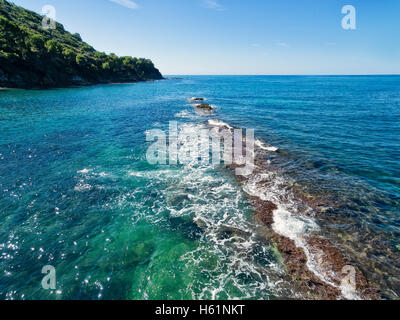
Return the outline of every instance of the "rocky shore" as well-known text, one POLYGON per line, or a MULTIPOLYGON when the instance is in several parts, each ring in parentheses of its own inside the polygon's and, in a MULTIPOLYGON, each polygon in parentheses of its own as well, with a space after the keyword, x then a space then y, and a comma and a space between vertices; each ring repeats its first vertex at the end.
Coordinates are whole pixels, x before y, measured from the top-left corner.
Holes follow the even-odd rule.
MULTIPOLYGON (((254 208, 255 219, 261 226, 260 231, 266 239, 274 244, 283 257, 287 275, 296 290, 304 299, 329 300, 345 299, 360 300, 380 299, 378 291, 365 277, 358 267, 353 265, 339 249, 321 235, 311 232, 300 235, 298 239, 293 239, 276 231, 274 227, 276 220, 275 214, 279 208, 277 204, 253 195, 247 195, 254 208)), ((236 176, 243 188, 254 176, 275 170, 263 156, 266 151, 256 147, 255 156, 255 171, 249 176, 236 176)), ((295 195, 296 199, 301 205, 310 207, 315 214, 323 214, 317 200, 310 201, 306 198, 302 198, 295 195)), ((257 185, 261 188, 268 189, 270 182, 266 179, 257 185)), ((228 167, 233 170, 240 166, 234 164, 228 167)), ((243 145, 244 151, 246 146, 245 139, 243 145)))
MULTIPOLYGON (((278 169, 271 165, 268 154, 277 152, 278 148, 266 147, 264 143, 257 141, 255 149, 255 169, 249 176, 236 176, 239 182, 245 191, 254 209, 254 220, 259 226, 258 233, 266 240, 274 245, 281 255, 284 261, 287 280, 292 284, 293 291, 302 299, 319 300, 336 300, 340 299, 361 300, 380 299, 378 291, 373 284, 368 281, 360 269, 352 264, 350 260, 322 234, 312 231, 293 236, 280 231, 276 224, 280 210, 279 203, 265 199, 261 196, 249 193, 247 189, 249 185, 257 181, 254 185, 261 190, 267 190, 273 186, 271 179, 276 178, 278 169)), ((309 214, 322 215, 329 205, 322 200, 311 197, 306 197, 294 189, 289 191, 294 200, 301 206, 309 208, 304 214, 296 213, 295 219, 309 218, 309 214)), ((221 132, 227 129, 233 130, 229 125, 210 120, 209 123, 211 127, 216 128, 221 132)), ((235 163, 226 167, 233 171, 242 166, 235 163)), ((291 225, 292 221, 286 221, 288 229, 297 227, 291 225)), ((243 150, 246 150, 246 139, 243 138, 243 150)), ((283 194, 281 201, 287 201, 283 194)))

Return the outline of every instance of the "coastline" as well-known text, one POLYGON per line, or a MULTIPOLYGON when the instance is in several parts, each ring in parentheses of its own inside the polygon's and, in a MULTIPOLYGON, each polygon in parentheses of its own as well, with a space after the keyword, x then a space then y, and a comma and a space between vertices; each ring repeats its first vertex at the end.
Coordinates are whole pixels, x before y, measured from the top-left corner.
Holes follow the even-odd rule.
POLYGON ((8 87, 0 86, 0 91, 13 90, 32 90, 36 91, 45 90, 62 89, 79 88, 91 87, 105 85, 111 85, 132 84, 146 82, 152 82, 164 80, 170 80, 167 78, 163 77, 159 79, 150 79, 131 81, 112 81, 108 82, 90 83, 86 83, 71 85, 60 86, 44 87, 12 87, 8 87))

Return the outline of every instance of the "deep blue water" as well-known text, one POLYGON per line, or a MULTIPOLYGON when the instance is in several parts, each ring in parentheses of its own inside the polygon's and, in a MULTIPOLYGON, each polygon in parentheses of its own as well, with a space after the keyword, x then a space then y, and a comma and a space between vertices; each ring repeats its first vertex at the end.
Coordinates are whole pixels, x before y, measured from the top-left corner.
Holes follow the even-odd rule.
POLYGON ((252 233, 255 228, 251 208, 244 192, 233 175, 221 166, 152 166, 146 160, 146 131, 153 129, 167 130, 169 120, 195 127, 210 119, 217 119, 241 128, 253 128, 257 137, 281 150, 268 156, 285 178, 295 182, 303 192, 319 196, 334 208, 325 215, 315 217, 323 235, 342 250, 388 298, 396 298, 400 292, 398 276, 400 268, 400 76, 237 76, 186 76, 180 79, 143 83, 38 91, 0 90, 0 266, 0 298, 15 299, 201 299, 252 298, 263 299, 293 297, 289 283, 281 283, 285 269, 274 247, 251 236, 245 243, 225 241, 226 228, 252 233), (205 97, 217 110, 212 117, 198 115, 187 100, 191 96, 205 97), (45 292, 40 285, 43 265, 53 265, 57 271, 57 290, 45 292))

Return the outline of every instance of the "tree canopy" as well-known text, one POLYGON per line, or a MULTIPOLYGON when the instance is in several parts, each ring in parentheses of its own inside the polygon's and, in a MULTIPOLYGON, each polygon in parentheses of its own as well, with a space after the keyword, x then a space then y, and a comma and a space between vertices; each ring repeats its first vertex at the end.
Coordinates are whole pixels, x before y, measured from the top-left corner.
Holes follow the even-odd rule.
POLYGON ((43 16, 15 5, 4 0, 0 0, 0 86, 7 87, 36 88, 47 87, 58 87, 81 84, 89 84, 113 82, 126 82, 162 79, 162 76, 151 60, 142 58, 122 57, 97 51, 88 44, 82 41, 81 37, 78 33, 72 34, 66 31, 62 25, 56 22, 55 29, 43 29, 42 24, 43 16))

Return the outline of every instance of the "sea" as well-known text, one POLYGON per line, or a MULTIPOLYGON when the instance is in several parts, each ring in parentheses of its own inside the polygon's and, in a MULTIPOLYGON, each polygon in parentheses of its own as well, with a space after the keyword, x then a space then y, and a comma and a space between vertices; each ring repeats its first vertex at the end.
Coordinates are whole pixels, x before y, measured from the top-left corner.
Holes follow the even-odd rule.
MULTIPOLYGON (((247 299, 268 300, 305 298, 288 275, 285 260, 273 241, 263 236, 263 226, 257 221, 251 199, 257 197, 278 204, 271 230, 302 245, 306 236, 314 234, 326 240, 339 250, 349 264, 357 267, 382 299, 400 299, 400 76, 172 76, 161 81, 46 90, 0 89, 0 299, 51 299, 198 300, 247 299), (147 153, 153 142, 148 139, 149 132, 169 132, 171 123, 190 131, 217 126, 254 130, 258 155, 265 167, 243 183, 224 163, 189 162, 149 164, 147 153), (190 97, 201 97, 215 109, 213 113, 199 113, 190 101, 190 97), (45 286, 48 266, 54 270, 54 286, 45 286), (311 199, 316 206, 304 205, 304 199, 311 199)), ((178 147, 187 148, 190 140, 181 140, 178 147)))

